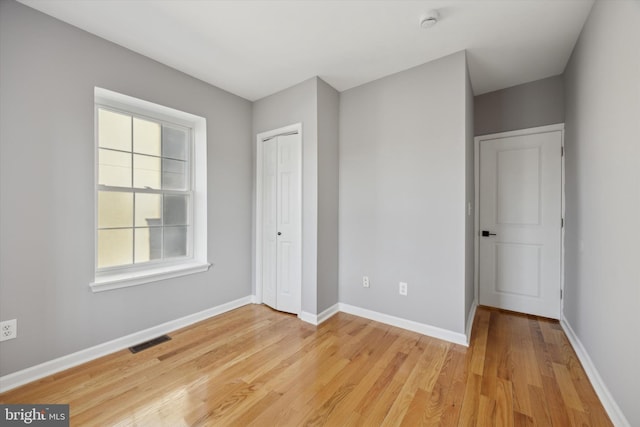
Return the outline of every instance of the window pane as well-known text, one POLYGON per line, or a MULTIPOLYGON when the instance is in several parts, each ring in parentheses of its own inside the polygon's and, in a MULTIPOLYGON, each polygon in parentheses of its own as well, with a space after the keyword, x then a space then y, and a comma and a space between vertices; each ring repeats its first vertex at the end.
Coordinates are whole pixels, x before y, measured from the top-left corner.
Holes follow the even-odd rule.
POLYGON ((140 188, 161 189, 161 173, 160 168, 161 162, 161 158, 142 155, 133 155, 134 167, 134 187, 140 188))
POLYGON ((99 167, 98 180, 100 185, 123 187, 131 187, 131 154, 104 149, 99 149, 99 167))
POLYGON ((118 113, 102 109, 98 109, 98 123, 99 139, 98 143, 99 147, 109 148, 126 151, 131 151, 131 116, 118 113))
POLYGON ((158 123, 138 118, 133 118, 133 151, 139 153, 147 154, 157 156, 161 156, 161 127, 158 123))
POLYGON ((163 213, 164 225, 188 225, 188 217, 187 196, 181 195, 170 195, 164 194, 163 213))
POLYGON ((133 229, 116 229, 114 230, 98 230, 98 254, 97 267, 100 268, 123 265, 131 264, 133 256, 133 229))
POLYGON ((162 228, 158 227, 151 228, 135 228, 135 263, 145 262, 161 258, 162 228))
POLYGON ((175 128, 164 125, 163 127, 162 150, 162 157, 166 157, 174 159, 187 160, 188 152, 188 131, 186 130, 175 128))
POLYGON ((98 191, 98 228, 125 227, 131 227, 133 224, 133 194, 124 192, 114 192, 98 191))
POLYGON ((187 177, 186 168, 187 162, 178 160, 163 159, 162 164, 163 172, 162 170, 163 189, 182 190, 187 190, 187 177))
POLYGON ((137 193, 135 196, 135 226, 137 227, 162 226, 162 196, 159 194, 153 194, 137 193))
POLYGON ((187 256, 187 233, 188 227, 164 227, 164 257, 167 258, 182 256, 187 256))

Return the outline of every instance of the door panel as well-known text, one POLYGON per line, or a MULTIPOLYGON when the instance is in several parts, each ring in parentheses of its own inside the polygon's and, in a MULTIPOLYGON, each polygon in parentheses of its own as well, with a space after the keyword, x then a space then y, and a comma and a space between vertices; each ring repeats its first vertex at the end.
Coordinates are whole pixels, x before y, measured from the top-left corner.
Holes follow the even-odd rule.
POLYGON ((272 139, 263 142, 263 196, 262 205, 263 211, 262 216, 263 224, 262 239, 263 243, 262 254, 263 278, 262 276, 263 296, 264 303, 276 309, 277 277, 277 211, 276 207, 277 181, 277 177, 276 173, 277 169, 277 139, 272 139))
POLYGON ((277 174, 277 226, 279 234, 277 235, 278 247, 277 255, 278 261, 277 300, 276 309, 293 313, 298 313, 300 309, 301 269, 300 242, 300 206, 301 202, 300 193, 300 138, 298 134, 277 137, 278 151, 277 174))
POLYGON ((560 310, 561 234, 561 155, 562 131, 547 132, 480 141, 480 229, 497 234, 480 238, 479 253, 479 294, 481 304, 559 319, 560 310))

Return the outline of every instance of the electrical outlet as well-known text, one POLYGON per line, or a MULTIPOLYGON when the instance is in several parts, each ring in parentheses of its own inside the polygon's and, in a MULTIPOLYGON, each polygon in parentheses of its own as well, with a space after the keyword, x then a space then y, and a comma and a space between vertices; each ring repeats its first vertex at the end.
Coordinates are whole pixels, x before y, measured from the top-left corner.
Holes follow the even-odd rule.
POLYGON ((407 296, 408 288, 408 284, 405 282, 400 282, 399 285, 399 294, 405 296, 407 296))
POLYGON ((0 341, 3 341, 16 338, 17 336, 17 320, 15 319, 6 321, 0 322, 0 341))
POLYGON ((368 276, 363 276, 362 280, 362 284, 364 288, 368 288, 370 287, 370 283, 369 278, 368 276))

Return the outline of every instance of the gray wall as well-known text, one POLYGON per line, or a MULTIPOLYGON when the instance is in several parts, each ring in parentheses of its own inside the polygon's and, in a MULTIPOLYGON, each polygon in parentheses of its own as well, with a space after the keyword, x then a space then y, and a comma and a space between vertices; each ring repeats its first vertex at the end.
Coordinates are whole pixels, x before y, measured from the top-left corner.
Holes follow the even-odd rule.
POLYGON ((466 177, 465 184, 466 188, 465 199, 466 216, 465 221, 465 301, 464 309, 465 325, 474 320, 469 318, 469 313, 475 298, 474 268, 475 266, 475 233, 474 215, 475 207, 475 169, 474 146, 474 113, 473 90, 471 84, 468 68, 465 66, 465 165, 466 177))
POLYGON ((565 72, 566 94, 566 263, 564 315, 584 346, 604 382, 631 425, 640 427, 640 363, 640 336, 637 325, 640 300, 640 226, 640 100, 640 1, 597 1, 594 6, 565 72))
POLYGON ((465 277, 465 172, 466 131, 465 114, 466 57, 463 51, 343 92, 340 97, 339 272, 341 302, 457 332, 464 333, 465 277), (401 280, 408 283, 408 297, 398 295, 398 284, 401 280), (371 278, 371 288, 362 288, 362 278, 365 274, 371 278))
POLYGON ((0 1, 0 259, 0 315, 2 319, 18 318, 18 338, 0 345, 0 376, 251 294, 251 103, 179 72, 12 1, 0 1), (208 120, 208 255, 214 266, 207 272, 160 282, 94 294, 89 288, 94 268, 94 85, 202 116, 208 120))
POLYGON ((482 135, 528 128, 564 122, 564 86, 563 77, 560 75, 480 95, 474 98, 475 135, 482 135))
POLYGON ((338 202, 339 164, 338 153, 339 93, 332 87, 322 80, 318 78, 317 83, 318 126, 318 260, 317 305, 319 313, 336 304, 339 298, 338 285, 338 202))
MULTIPOLYGON (((296 123, 302 123, 302 131, 303 135, 302 164, 303 175, 302 180, 303 189, 302 212, 303 217, 302 242, 302 310, 308 313, 317 314, 318 208, 318 125, 317 102, 317 78, 314 77, 292 87, 254 102, 253 107, 253 136, 254 140, 252 150, 255 164, 256 149, 255 140, 257 134, 296 123)), ((255 292, 255 280, 253 286, 255 292)))

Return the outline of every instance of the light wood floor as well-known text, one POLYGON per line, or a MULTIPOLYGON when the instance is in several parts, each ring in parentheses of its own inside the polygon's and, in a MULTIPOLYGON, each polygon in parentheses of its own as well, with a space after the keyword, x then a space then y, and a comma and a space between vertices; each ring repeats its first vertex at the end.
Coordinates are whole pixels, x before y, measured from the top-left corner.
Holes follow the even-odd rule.
POLYGON ((476 315, 471 346, 467 348, 340 312, 317 328, 288 315, 273 311, 263 306, 249 305, 173 333, 172 340, 137 354, 122 351, 0 395, 1 403, 70 403, 72 426, 138 425, 142 426, 225 425, 247 426, 306 425, 344 426, 348 425, 537 426, 607 426, 611 424, 558 322, 481 307, 476 315))

